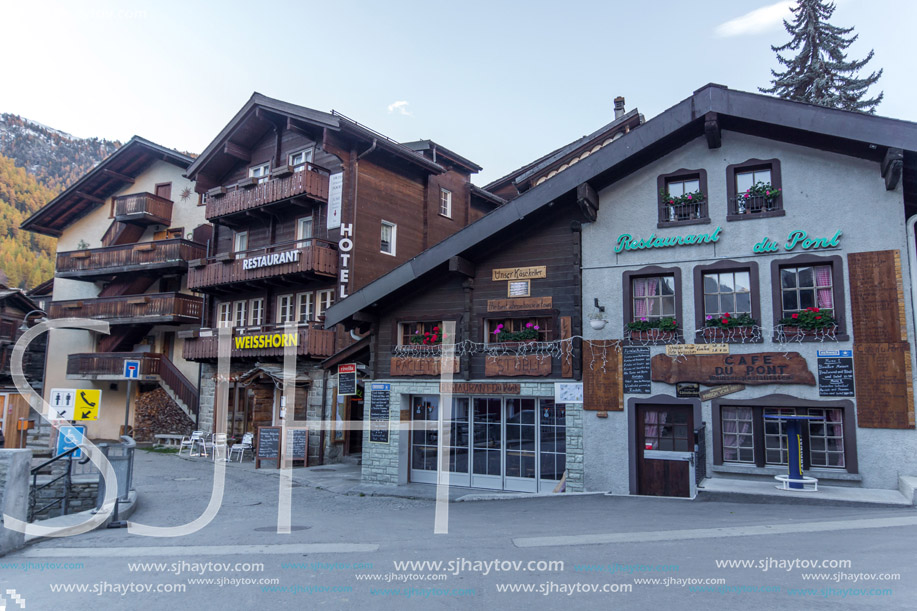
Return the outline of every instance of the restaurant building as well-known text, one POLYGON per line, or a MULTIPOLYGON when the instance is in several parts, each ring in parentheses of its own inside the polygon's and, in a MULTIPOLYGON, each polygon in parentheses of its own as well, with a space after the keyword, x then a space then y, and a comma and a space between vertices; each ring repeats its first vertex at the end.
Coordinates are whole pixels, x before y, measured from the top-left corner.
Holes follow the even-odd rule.
POLYGON ((48 354, 43 393, 46 401, 55 406, 50 393, 55 389, 101 390, 99 406, 86 406, 86 418, 70 409, 65 419, 87 426, 86 434, 92 439, 116 439, 123 431, 126 409, 129 428, 138 423, 137 400, 147 392, 160 388, 166 393, 157 401, 166 420, 159 431, 155 423, 145 427, 140 439, 156 433, 191 428, 197 418, 199 366, 182 358, 182 342, 179 331, 199 327, 204 299, 189 292, 186 277, 189 261, 204 257, 210 231, 192 181, 183 177, 192 157, 135 136, 25 221, 21 228, 57 238, 56 268, 51 297, 45 311, 50 319, 83 318, 109 322, 109 335, 74 329, 54 329, 48 333, 48 354), (136 382, 129 385, 124 374, 126 360, 140 364, 136 382))
MULTIPOLYGON (((742 481, 775 484, 774 477, 787 472, 786 417, 806 416, 800 438, 803 469, 823 485, 897 489, 900 476, 917 474, 913 395, 914 287, 917 124, 892 119, 824 108, 707 85, 673 107, 518 195, 506 206, 418 257, 408 270, 382 278, 329 312, 329 322, 374 326, 373 372, 380 385, 380 407, 389 401, 387 427, 366 415, 364 479, 371 482, 432 481, 415 467, 426 462, 432 442, 417 430, 400 434, 395 423, 434 411, 438 380, 395 376, 390 363, 411 327, 446 318, 461 290, 468 297, 458 321, 457 351, 466 340, 487 343, 489 307, 457 279, 433 281, 444 269, 471 270, 476 291, 489 270, 512 267, 502 259, 476 258, 475 243, 498 249, 488 238, 501 239, 518 272, 563 254, 568 245, 543 243, 539 252, 518 253, 514 248, 530 223, 548 210, 581 215, 580 254, 571 267, 577 277, 570 286, 540 292, 539 279, 531 279, 532 295, 559 298, 561 289, 574 293, 580 310, 571 314, 574 381, 582 371, 583 402, 564 405, 567 490, 691 497, 704 482, 740 487, 742 481)), ((473 385, 467 422, 460 403, 451 433, 463 443, 448 464, 454 476, 491 449, 484 414, 475 414, 473 385), (463 430, 471 439, 465 451, 463 430)), ((508 477, 509 447, 522 438, 529 451, 544 441, 508 433, 511 416, 502 412, 503 488, 523 489, 508 477)), ((544 354, 562 354, 564 334, 545 339, 544 354)), ((471 361, 471 382, 512 381, 482 377, 471 361)), ((540 401, 548 397, 537 381, 530 392, 540 401)), ((553 369, 545 381, 564 381, 553 369)), ((525 353, 512 346, 514 359, 525 353)))
MULTIPOLYGON (((400 144, 338 113, 327 113, 254 94, 186 172, 204 198, 206 217, 215 227, 206 255, 191 263, 188 286, 205 297, 205 321, 201 329, 184 333, 184 358, 202 364, 200 427, 213 431, 219 327, 231 327, 232 340, 227 419, 232 437, 273 425, 309 427, 309 422, 363 420, 362 381, 353 396, 335 396, 336 365, 354 363, 368 348, 369 340, 343 330, 321 328, 326 311, 333 304, 499 205, 503 201, 472 186, 469 177, 481 167, 431 140, 400 144), (290 409, 283 399, 283 357, 286 346, 296 347, 296 382, 290 409)), ((311 464, 360 453, 363 438, 343 430, 333 436, 312 425, 307 445, 311 464)))

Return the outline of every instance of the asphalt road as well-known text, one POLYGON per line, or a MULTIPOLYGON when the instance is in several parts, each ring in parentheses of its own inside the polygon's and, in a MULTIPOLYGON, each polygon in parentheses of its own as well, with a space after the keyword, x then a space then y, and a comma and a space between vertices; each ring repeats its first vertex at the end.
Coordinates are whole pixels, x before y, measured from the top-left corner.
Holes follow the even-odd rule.
MULTIPOLYGON (((624 497, 586 496, 450 503, 448 534, 434 534, 434 502, 428 501, 341 495, 296 484, 292 492, 292 534, 276 534, 279 477, 276 472, 231 468, 227 472, 226 496, 214 520, 197 532, 175 538, 143 537, 118 528, 40 543, 0 559, 0 579, 7 609, 374 609, 563 609, 917 609, 917 510, 739 504, 624 497), (444 563, 440 565, 395 566, 406 561, 444 563), (747 561, 747 566, 723 565, 727 561, 747 561)), ((173 527, 201 515, 210 497, 213 464, 138 451, 134 480, 142 498, 132 522, 173 527)))

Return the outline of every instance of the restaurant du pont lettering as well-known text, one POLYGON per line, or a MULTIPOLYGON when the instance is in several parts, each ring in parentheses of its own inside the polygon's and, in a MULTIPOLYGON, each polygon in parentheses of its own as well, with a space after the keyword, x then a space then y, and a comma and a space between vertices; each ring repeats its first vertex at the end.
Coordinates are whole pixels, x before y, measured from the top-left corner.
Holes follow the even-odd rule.
POLYGON ((243 260, 242 265, 243 270, 248 270, 288 263, 298 262, 300 258, 300 250, 285 251, 287 252, 269 254, 248 258, 243 260))

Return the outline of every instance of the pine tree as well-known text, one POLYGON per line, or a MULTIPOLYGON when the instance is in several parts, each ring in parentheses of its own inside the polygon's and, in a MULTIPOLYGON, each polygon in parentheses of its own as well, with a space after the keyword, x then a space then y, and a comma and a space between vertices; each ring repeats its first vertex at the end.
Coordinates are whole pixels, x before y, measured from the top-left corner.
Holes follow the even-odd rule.
POLYGON ((784 27, 793 38, 784 45, 770 47, 777 55, 778 62, 787 68, 784 72, 771 71, 773 77, 770 88, 759 88, 760 92, 774 94, 782 98, 840 109, 874 113, 877 105, 883 100, 884 92, 871 99, 863 99, 869 87, 878 81, 884 71, 873 72, 867 77, 859 79, 859 72, 873 57, 872 49, 865 59, 847 61, 845 50, 858 39, 858 35, 848 36, 854 28, 841 28, 828 23, 835 9, 834 3, 823 0, 798 0, 797 6, 791 9, 794 15, 793 23, 784 20, 784 27), (782 51, 799 51, 794 58, 787 59, 781 55, 782 51))

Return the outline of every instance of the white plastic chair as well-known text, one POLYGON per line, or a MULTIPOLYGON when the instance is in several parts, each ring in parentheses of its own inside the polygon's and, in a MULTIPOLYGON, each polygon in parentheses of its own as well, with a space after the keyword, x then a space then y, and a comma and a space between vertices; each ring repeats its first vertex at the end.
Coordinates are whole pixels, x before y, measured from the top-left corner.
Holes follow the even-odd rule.
POLYGON ((228 460, 227 455, 228 451, 227 434, 223 433, 213 433, 209 442, 205 442, 205 448, 210 449, 212 460, 217 461, 217 454, 221 454, 221 458, 218 460, 226 461, 228 460))
POLYGON ((189 449, 189 456, 195 456, 200 455, 200 451, 197 455, 194 452, 195 445, 201 445, 203 448, 204 440, 204 435, 203 431, 199 430, 197 431, 193 431, 190 436, 184 436, 180 442, 179 447, 178 455, 181 454, 182 449, 187 448, 189 449))
POLYGON ((239 452, 239 462, 242 462, 246 450, 252 452, 253 438, 253 433, 248 432, 243 435, 241 442, 234 444, 230 449, 229 460, 231 460, 234 453, 239 452))

